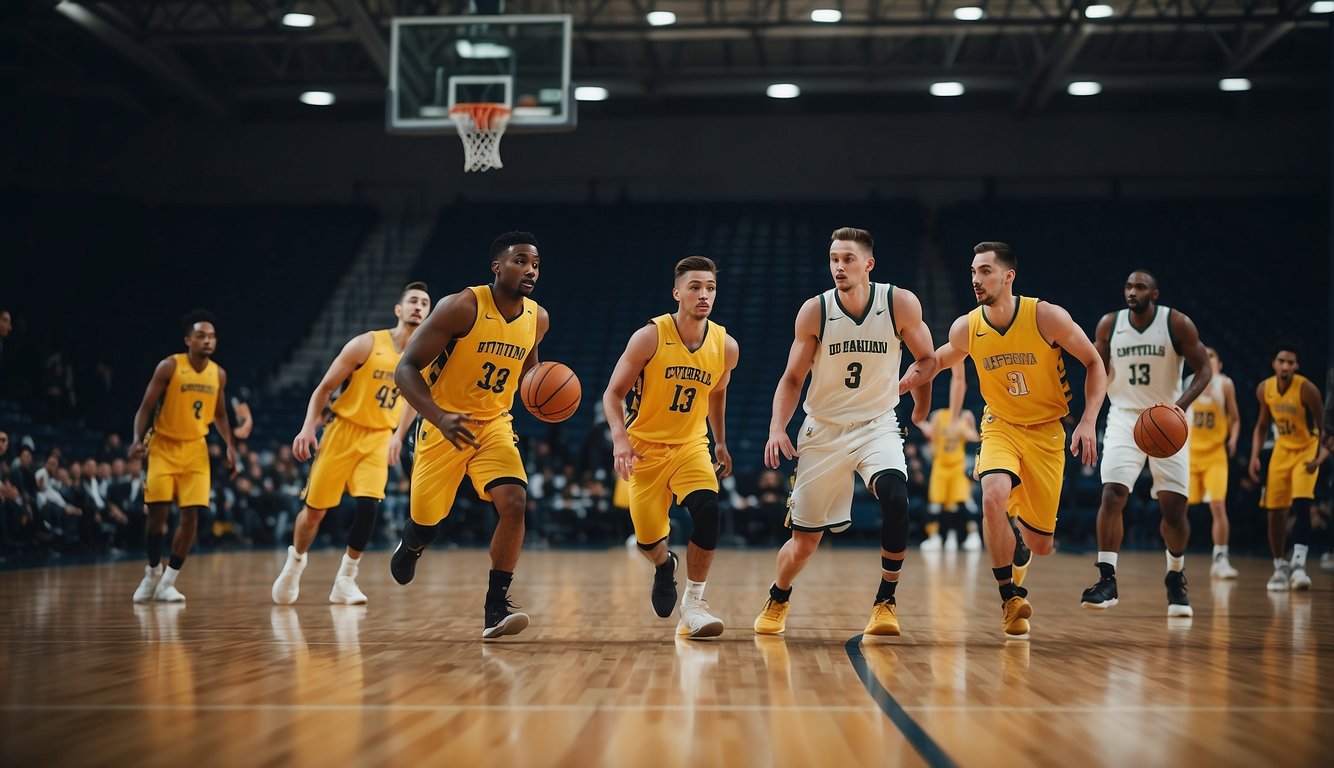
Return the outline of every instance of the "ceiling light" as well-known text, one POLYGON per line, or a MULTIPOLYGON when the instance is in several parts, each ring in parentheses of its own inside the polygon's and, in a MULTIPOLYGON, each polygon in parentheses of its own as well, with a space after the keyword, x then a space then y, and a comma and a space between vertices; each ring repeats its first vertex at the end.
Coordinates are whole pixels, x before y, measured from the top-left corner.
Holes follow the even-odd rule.
POLYGON ((834 9, 816 9, 811 11, 810 17, 812 21, 823 23, 835 23, 840 21, 842 17, 842 11, 834 9))
POLYGON ((1067 93, 1074 96, 1086 96, 1097 95, 1102 91, 1102 87, 1100 83, 1095 81, 1076 81, 1069 84, 1067 88, 1067 93))
POLYGON ((291 27, 295 27, 304 28, 314 26, 316 19, 315 15, 304 13, 287 13, 282 18, 282 24, 291 27))
POLYGON ((937 82, 930 86, 930 92, 932 96, 946 97, 950 97, 963 95, 965 91, 963 84, 959 82, 937 82))
POLYGON ((674 12, 666 11, 653 11, 646 14, 646 19, 649 24, 653 26, 665 26, 674 24, 678 18, 674 12))
POLYGON ((986 12, 980 7, 960 7, 953 11, 954 18, 961 21, 976 21, 982 19, 986 12))
POLYGON ((1318 0, 1310 5, 1309 9, 1311 13, 1322 14, 1334 13, 1334 0, 1318 0))
POLYGON ((1239 78, 1224 78, 1218 81, 1218 86, 1221 91, 1228 92, 1236 92, 1249 91, 1253 85, 1248 78, 1239 78))
POLYGON ((1095 4, 1087 6, 1084 13, 1087 18, 1092 19, 1098 19, 1107 18, 1113 16, 1115 12, 1112 6, 1104 4, 1095 4))
POLYGON ((766 95, 771 98, 780 99, 789 99, 798 97, 800 94, 800 89, 797 85, 790 83, 776 83, 768 86, 766 90, 766 95))
POLYGON ((609 91, 605 87, 595 86, 580 86, 575 88, 575 98, 579 101, 603 101, 609 98, 609 91))
POLYGON ((335 101, 335 97, 333 93, 325 91, 306 91, 301 94, 299 98, 301 102, 309 105, 320 106, 332 105, 335 101))

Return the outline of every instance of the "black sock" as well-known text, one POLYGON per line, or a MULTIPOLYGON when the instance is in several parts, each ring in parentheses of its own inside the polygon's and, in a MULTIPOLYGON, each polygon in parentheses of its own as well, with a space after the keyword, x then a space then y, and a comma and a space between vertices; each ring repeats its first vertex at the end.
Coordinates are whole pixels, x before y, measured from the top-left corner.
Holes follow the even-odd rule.
POLYGON ((1116 569, 1111 563, 1099 562, 1097 565, 1101 573, 1101 578, 1114 578, 1116 569))
POLYGON ((675 567, 675 561, 670 552, 664 562, 655 566, 655 576, 659 578, 668 578, 674 573, 675 567))
POLYGON ((1019 596, 1019 588, 1013 582, 1009 582, 999 586, 999 590, 1002 601, 1004 602, 1014 597, 1019 596))
POLYGON ((882 602, 887 600, 893 603, 895 599, 895 592, 897 585, 897 580, 892 581, 882 578, 877 594, 876 603, 882 602))
POLYGON ((172 554, 169 559, 168 566, 174 570, 180 570, 183 564, 185 557, 172 554))
POLYGON ((513 573, 496 570, 489 571, 489 586, 486 598, 487 604, 503 602, 507 599, 507 592, 513 578, 513 573))
POLYGON ((790 598, 792 591, 792 587, 784 590, 778 588, 775 583, 771 586, 770 593, 771 599, 778 603, 786 603, 790 598))

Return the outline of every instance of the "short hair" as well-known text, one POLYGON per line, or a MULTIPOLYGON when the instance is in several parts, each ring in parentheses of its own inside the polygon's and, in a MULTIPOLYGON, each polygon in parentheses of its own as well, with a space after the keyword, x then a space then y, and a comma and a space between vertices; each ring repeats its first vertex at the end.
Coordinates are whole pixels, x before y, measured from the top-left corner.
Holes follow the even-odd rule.
POLYGON ((712 273, 716 278, 718 270, 715 262, 706 257, 700 256, 690 256, 681 260, 676 264, 674 274, 674 280, 678 280, 686 273, 692 271, 707 271, 712 273))
POLYGON ((836 241, 853 241, 862 245, 869 251, 873 251, 873 238, 871 234, 868 230, 851 227, 842 227, 835 230, 831 236, 831 242, 836 241))
POLYGON ((539 249, 538 241, 532 233, 525 231, 509 231, 501 234, 494 239, 490 247, 490 259, 494 262, 510 247, 520 244, 528 244, 539 249))
POLYGON ((1139 273, 1147 276, 1151 289, 1159 289, 1159 283, 1157 277, 1147 269, 1138 268, 1132 270, 1130 274, 1134 274, 1139 273))
POLYGON ((196 309, 186 314, 181 320, 182 328, 186 336, 192 332, 193 328, 197 323, 206 322, 214 325, 216 330, 217 321, 215 316, 207 310, 203 309, 196 309))
POLYGON ((429 296, 429 291, 427 283, 423 281, 413 281, 404 286, 403 290, 401 292, 398 303, 401 304, 407 293, 414 290, 419 290, 428 294, 429 296))
POLYGON ((1012 249, 1008 244, 998 241, 984 241, 974 246, 974 254, 977 255, 987 252, 994 252, 996 255, 996 260, 1000 263, 1007 269, 1013 270, 1017 268, 1017 260, 1012 249))
POLYGON ((1279 354, 1284 351, 1291 352, 1296 359, 1300 362, 1300 353, 1297 346, 1294 342, 1285 339, 1278 342, 1274 345, 1270 359, 1275 360, 1279 354))

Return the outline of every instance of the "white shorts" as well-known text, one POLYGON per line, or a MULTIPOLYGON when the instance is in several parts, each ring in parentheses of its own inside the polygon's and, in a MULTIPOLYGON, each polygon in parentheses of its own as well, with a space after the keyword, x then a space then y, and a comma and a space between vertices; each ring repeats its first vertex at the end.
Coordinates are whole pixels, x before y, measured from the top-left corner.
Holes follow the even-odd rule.
POLYGON ((869 490, 877 475, 889 470, 896 471, 906 479, 906 463, 901 432, 894 413, 890 412, 870 421, 846 425, 821 422, 809 416, 803 422, 797 443, 799 457, 790 501, 787 525, 794 530, 840 532, 851 526, 851 508, 854 490, 853 472, 859 475, 869 490))
POLYGON ((1153 480, 1151 495, 1154 499, 1163 491, 1188 496, 1190 475, 1189 462, 1189 441, 1173 456, 1161 459, 1148 457, 1134 442, 1133 433, 1134 424, 1142 411, 1137 409, 1124 409, 1113 406, 1109 408, 1100 469, 1102 482, 1120 484, 1132 490, 1147 460, 1153 480))

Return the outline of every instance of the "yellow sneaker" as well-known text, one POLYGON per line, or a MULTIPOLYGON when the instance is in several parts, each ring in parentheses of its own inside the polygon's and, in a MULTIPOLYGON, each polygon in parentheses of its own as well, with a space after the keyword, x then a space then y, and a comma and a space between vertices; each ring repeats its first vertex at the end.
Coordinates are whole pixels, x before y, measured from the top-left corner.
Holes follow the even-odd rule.
POLYGON ((875 602, 871 618, 864 630, 864 635, 881 636, 897 636, 901 634, 899 622, 896 615, 896 607, 894 602, 890 600, 875 602))
POLYGON ((754 622, 754 629, 756 633, 761 634, 774 635, 783 633, 785 629, 785 621, 791 602, 778 602, 770 597, 766 602, 760 614, 754 622))
POLYGON ((1029 602, 1022 595, 1017 595, 1003 602, 1003 631, 1008 639, 1025 639, 1029 637, 1030 625, 1028 620, 1032 615, 1033 611, 1029 602))

